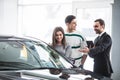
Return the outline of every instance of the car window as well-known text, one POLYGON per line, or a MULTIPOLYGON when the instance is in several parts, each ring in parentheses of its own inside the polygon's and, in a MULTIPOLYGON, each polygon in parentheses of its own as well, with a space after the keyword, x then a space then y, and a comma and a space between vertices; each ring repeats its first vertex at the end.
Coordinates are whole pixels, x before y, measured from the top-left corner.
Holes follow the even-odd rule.
POLYGON ((42 42, 30 41, 25 40, 25 41, 18 40, 14 41, 16 40, 12 40, 8 41, 0 41, 0 66, 2 65, 1 69, 6 67, 7 68, 8 66, 12 68, 15 67, 13 68, 22 69, 28 69, 32 68, 30 69, 37 68, 71 68, 72 66, 71 64, 66 61, 63 57, 49 46, 49 45, 42 42))

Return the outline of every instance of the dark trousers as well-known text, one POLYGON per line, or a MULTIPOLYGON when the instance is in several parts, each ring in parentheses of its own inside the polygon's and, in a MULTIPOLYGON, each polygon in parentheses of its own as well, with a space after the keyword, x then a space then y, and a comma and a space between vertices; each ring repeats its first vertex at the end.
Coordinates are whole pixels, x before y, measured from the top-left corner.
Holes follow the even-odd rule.
POLYGON ((105 77, 111 78, 111 74, 106 74, 105 77))

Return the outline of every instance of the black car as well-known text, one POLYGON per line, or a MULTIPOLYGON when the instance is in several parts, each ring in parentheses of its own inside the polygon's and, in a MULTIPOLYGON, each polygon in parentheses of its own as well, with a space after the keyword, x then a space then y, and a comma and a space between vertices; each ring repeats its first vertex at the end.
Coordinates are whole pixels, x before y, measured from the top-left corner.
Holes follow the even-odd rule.
POLYGON ((72 64, 71 63, 69 60, 62 55, 60 54, 51 47, 46 43, 40 40, 26 37, 22 38, 21 37, 9 36, 0 36, 0 79, 5 80, 94 80, 112 80, 110 79, 96 74, 91 71, 86 70, 78 68, 72 64), (5 79, 8 78, 10 79, 5 79), (9 77, 10 76, 12 77, 9 77))

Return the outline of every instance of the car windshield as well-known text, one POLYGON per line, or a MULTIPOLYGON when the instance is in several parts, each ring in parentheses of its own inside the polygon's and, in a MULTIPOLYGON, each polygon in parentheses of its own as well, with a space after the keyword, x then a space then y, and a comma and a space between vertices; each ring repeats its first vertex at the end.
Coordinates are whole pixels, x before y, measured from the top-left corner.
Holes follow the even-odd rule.
POLYGON ((22 40, 15 40, 17 39, 13 40, 12 39, 6 40, 2 40, 4 39, 0 40, 0 70, 6 70, 10 69, 9 70, 13 69, 18 70, 25 69, 29 69, 46 68, 70 68, 73 66, 57 52, 53 49, 47 44, 41 41, 36 41, 24 39, 22 40))

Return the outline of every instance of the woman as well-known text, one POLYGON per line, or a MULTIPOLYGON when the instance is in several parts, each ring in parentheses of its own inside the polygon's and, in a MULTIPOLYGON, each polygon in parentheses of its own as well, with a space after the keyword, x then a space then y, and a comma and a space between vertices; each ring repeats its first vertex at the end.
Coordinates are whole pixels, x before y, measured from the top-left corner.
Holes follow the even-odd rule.
MULTIPOLYGON (((61 54, 68 58, 72 63, 72 58, 71 60, 70 56, 72 52, 72 50, 70 46, 66 44, 66 41, 64 31, 62 27, 56 27, 53 32, 52 39, 52 47, 56 50, 61 54)), ((62 73, 63 74, 59 77, 65 79, 66 79, 70 77, 68 74, 62 73)))
POLYGON ((52 39, 52 47, 56 50, 61 54, 65 56, 69 59, 70 59, 70 54, 71 56, 72 51, 70 46, 66 44, 66 41, 63 28, 61 27, 56 27, 53 32, 52 39))

